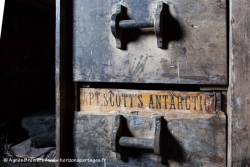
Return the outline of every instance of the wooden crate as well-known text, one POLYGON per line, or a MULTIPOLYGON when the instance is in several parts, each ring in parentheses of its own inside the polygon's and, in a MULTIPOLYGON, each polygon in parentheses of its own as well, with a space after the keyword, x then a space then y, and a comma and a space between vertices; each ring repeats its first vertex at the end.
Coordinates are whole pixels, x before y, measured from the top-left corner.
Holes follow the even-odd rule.
MULTIPOLYGON (((224 10, 224 20, 219 19, 217 24, 209 22, 211 32, 205 31, 201 36, 202 42, 197 37, 195 42, 191 40, 183 42, 195 44, 197 50, 200 43, 202 53, 210 53, 202 58, 187 50, 187 58, 176 58, 167 50, 158 50, 154 53, 168 52, 168 56, 175 61, 163 60, 155 69, 152 65, 157 64, 158 56, 148 54, 147 59, 153 64, 140 64, 144 59, 137 53, 142 52, 150 48, 154 48, 155 41, 146 44, 148 48, 141 47, 137 51, 135 46, 128 45, 128 49, 124 51, 109 48, 115 44, 113 37, 93 36, 95 32, 103 32, 99 30, 91 33, 75 32, 85 26, 81 19, 88 17, 89 13, 81 15, 74 21, 74 16, 78 16, 76 11, 80 12, 83 1, 76 1, 72 3, 65 0, 57 0, 57 25, 56 29, 57 35, 56 70, 57 92, 57 157, 68 157, 72 155, 78 158, 86 156, 97 158, 104 156, 108 157, 108 166, 143 166, 160 166, 165 164, 157 162, 152 151, 139 154, 140 150, 132 150, 137 156, 128 157, 129 161, 125 163, 119 159, 115 153, 109 148, 111 130, 114 126, 114 116, 119 113, 126 117, 129 127, 134 128, 142 127, 148 129, 147 123, 152 121, 154 114, 162 115, 167 123, 168 131, 174 150, 182 148, 184 156, 178 155, 171 156, 167 153, 163 155, 169 158, 167 162, 172 166, 202 166, 249 166, 250 157, 248 133, 249 108, 248 101, 248 78, 249 74, 248 57, 249 50, 248 45, 248 16, 247 11, 250 3, 245 0, 241 2, 237 0, 227 1, 201 1, 193 3, 186 1, 187 5, 183 5, 183 1, 179 1, 175 11, 180 9, 179 17, 184 11, 193 14, 189 7, 196 4, 213 9, 224 10), (123 112, 105 113, 103 108, 99 106, 100 112, 95 113, 87 112, 73 112, 80 110, 80 92, 81 84, 93 84, 90 82, 100 82, 99 88, 103 88, 110 82, 159 83, 167 85, 185 86, 188 90, 189 83, 205 88, 211 91, 216 90, 227 93, 227 108, 219 112, 205 114, 189 113, 170 113, 162 111, 154 111, 149 114, 140 114, 144 112, 123 112), (206 35, 210 37, 216 34, 214 27, 222 25, 224 31, 219 33, 223 39, 213 40, 219 48, 220 53, 215 53, 218 57, 211 56, 212 52, 203 51, 207 46, 202 43, 207 40, 206 35), (105 51, 103 55, 98 48, 90 46, 96 44, 91 40, 112 41, 109 46, 101 46, 105 51), (203 74, 200 70, 191 71, 185 70, 189 61, 187 59, 192 57, 195 63, 190 65, 194 69, 202 69, 203 74), (184 138, 191 144, 190 150, 185 146, 184 138), (203 141, 210 141, 199 147, 199 143, 203 141), (88 52, 84 47, 94 50, 88 52), (131 52, 136 54, 125 57, 131 52), (186 63, 182 69, 177 65, 182 65, 186 63), (74 141, 73 145, 69 145, 69 141, 74 141), (175 157, 184 157, 184 161, 175 157), (212 4, 211 8, 204 3, 212 4), (71 26, 73 19, 75 27, 71 26), (213 71, 206 73, 209 68, 213 71), (181 59, 186 60, 178 64, 181 59), (142 65, 149 65, 144 69, 142 65), (74 38, 80 39, 74 42, 74 38), (157 67, 162 67, 161 71, 157 67), (137 123, 138 127, 132 123, 137 123), (196 155, 197 151, 201 154, 196 155), (122 54, 113 54, 117 52, 122 54)), ((94 20, 87 20, 91 23, 103 17, 106 13, 93 5, 99 4, 95 0, 90 6, 86 6, 81 10, 89 8, 94 11, 92 16, 96 16, 94 20)), ((187 38, 191 38, 197 25, 190 22, 190 30, 187 38)), ((112 1, 99 3, 108 6, 112 6, 112 1)), ((136 138, 142 135, 139 131, 133 134, 136 138)), ((148 137, 152 137, 152 132, 145 130, 148 137)), ((106 27, 103 34, 111 32, 106 27)), ((201 11, 201 18, 207 9, 201 11)), ((190 20, 183 21, 183 25, 190 20)), ((84 164, 77 164, 77 166, 84 166, 84 164)), ((107 21, 105 27, 110 25, 107 21)), ((180 54, 177 50, 175 55, 180 54)), ((214 10, 215 15, 219 13, 214 10)), ((98 164, 87 164, 93 166, 98 164)), ((97 26, 101 29, 101 24, 97 26)), ((165 91, 170 91, 166 87, 165 91)), ((107 13, 112 14, 111 10, 107 13)))

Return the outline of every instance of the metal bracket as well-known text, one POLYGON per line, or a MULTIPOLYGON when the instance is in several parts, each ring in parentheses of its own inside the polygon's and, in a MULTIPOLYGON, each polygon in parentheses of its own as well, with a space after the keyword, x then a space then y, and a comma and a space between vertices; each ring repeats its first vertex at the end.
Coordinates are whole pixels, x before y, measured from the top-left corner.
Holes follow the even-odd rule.
POLYGON ((222 109, 222 93, 219 91, 214 91, 215 97, 214 101, 215 99, 214 106, 215 104, 216 113, 219 113, 222 109))
POLYGON ((116 47, 120 49, 122 48, 123 29, 130 29, 147 28, 154 27, 154 29, 157 39, 157 47, 162 48, 162 30, 163 32, 162 23, 162 19, 163 3, 164 2, 161 1, 157 2, 157 6, 155 10, 154 20, 149 19, 131 20, 123 20, 123 16, 125 15, 124 10, 125 12, 126 7, 122 6, 121 4, 117 4, 116 8, 116 12, 111 16, 111 19, 110 24, 112 33, 116 40, 116 47))
POLYGON ((125 119, 123 116, 119 115, 118 114, 115 118, 115 125, 113 128, 111 136, 111 149, 113 152, 117 152, 120 157, 123 152, 123 147, 132 147, 136 148, 153 149, 155 154, 158 155, 160 155, 160 146, 161 142, 160 138, 161 126, 161 121, 162 117, 160 116, 153 117, 155 118, 155 129, 154 138, 152 139, 144 138, 140 138, 132 137, 122 136, 122 131, 123 119, 125 119))

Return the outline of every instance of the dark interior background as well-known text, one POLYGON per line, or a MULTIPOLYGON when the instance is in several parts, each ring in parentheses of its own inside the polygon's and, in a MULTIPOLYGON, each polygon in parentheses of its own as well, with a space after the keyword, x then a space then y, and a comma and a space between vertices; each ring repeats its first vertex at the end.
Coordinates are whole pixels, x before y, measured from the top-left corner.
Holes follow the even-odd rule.
MULTIPOLYGON (((12 118, 17 117, 19 118, 28 114, 39 111, 55 111, 55 0, 6 0, 5 5, 0 44, 0 124, 12 118)), ((0 126, 0 129, 7 128, 0 126)))

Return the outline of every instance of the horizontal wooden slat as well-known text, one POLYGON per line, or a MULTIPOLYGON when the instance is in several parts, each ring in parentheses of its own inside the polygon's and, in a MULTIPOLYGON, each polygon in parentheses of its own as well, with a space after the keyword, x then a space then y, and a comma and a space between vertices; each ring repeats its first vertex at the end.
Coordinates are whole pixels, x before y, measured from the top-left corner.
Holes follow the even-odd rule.
MULTIPOLYGON (((85 159, 86 158, 100 159, 105 158, 106 162, 96 163, 88 163, 87 165, 91 167, 101 166, 114 167, 129 167, 134 166, 139 167, 143 166, 152 167, 180 166, 185 167, 226 167, 226 119, 225 115, 204 115, 198 114, 200 118, 195 117, 193 118, 184 118, 177 113, 175 119, 169 118, 167 115, 162 122, 162 129, 161 133, 162 137, 161 155, 162 159, 162 163, 157 162, 157 158, 152 150, 133 148, 127 147, 127 152, 124 154, 127 155, 127 161, 125 162, 117 158, 116 152, 111 152, 111 135, 115 120, 115 115, 99 115, 87 114, 79 112, 75 112, 73 133, 74 139, 74 148, 75 158, 85 159)), ((154 119, 145 117, 131 116, 122 115, 125 117, 126 123, 130 136, 144 138, 153 138, 155 128, 154 119)), ((75 167, 85 167, 87 163, 77 163, 75 167)), ((187 115, 193 116, 197 114, 188 114, 187 115)))
POLYGON ((100 89, 84 88, 80 88, 80 111, 89 112, 106 112, 129 111, 150 111, 173 112, 191 113, 202 114, 214 114, 216 111, 216 107, 220 105, 220 96, 218 97, 215 92, 191 92, 169 91, 161 91, 139 90, 115 89, 100 89))
POLYGON ((126 9, 125 13, 129 20, 134 20, 149 19, 154 17, 157 0, 146 0, 138 2, 138 0, 111 0, 106 3, 102 0, 84 0, 70 1, 72 6, 72 20, 67 20, 67 24, 72 26, 72 44, 67 47, 72 46, 73 66, 73 80, 77 82, 98 82, 143 83, 199 84, 206 85, 228 85, 227 62, 227 45, 226 0, 163 0, 162 28, 163 32, 163 49, 157 47, 157 40, 153 28, 124 30, 123 41, 125 45, 124 49, 120 49, 116 48, 116 41, 112 33, 110 26, 110 20, 117 4, 123 5, 126 9))

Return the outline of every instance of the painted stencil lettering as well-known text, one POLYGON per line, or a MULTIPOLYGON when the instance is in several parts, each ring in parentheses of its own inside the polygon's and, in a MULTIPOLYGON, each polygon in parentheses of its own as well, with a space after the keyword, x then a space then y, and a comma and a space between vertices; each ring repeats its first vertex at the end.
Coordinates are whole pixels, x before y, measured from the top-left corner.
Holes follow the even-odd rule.
POLYGON ((213 92, 192 92, 170 91, 160 91, 138 90, 112 89, 100 89, 84 88, 80 88, 80 111, 97 112, 103 112, 126 111, 151 111, 174 112, 194 113, 199 114, 211 114, 215 112, 215 96, 213 92))

